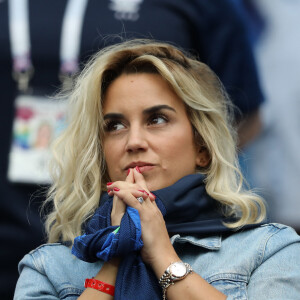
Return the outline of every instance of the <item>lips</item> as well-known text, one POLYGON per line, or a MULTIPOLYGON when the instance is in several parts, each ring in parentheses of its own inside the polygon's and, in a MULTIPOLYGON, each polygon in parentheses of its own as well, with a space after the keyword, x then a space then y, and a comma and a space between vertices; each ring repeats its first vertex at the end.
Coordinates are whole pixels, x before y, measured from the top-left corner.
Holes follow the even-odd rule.
POLYGON ((154 164, 147 162, 137 161, 139 162, 133 162, 126 166, 124 170, 126 171, 130 168, 135 168, 137 166, 141 169, 148 169, 148 167, 151 168, 155 165, 154 164))

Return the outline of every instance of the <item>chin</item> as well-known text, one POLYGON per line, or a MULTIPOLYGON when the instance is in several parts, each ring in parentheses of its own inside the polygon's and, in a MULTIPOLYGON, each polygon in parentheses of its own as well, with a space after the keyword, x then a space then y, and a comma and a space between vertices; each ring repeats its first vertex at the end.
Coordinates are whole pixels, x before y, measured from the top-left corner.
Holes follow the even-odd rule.
POLYGON ((153 191, 162 189, 169 186, 173 184, 173 183, 168 182, 167 184, 167 182, 163 183, 160 181, 156 181, 158 180, 153 181, 149 180, 148 182, 146 179, 147 186, 150 191, 153 191))
POLYGON ((151 179, 147 180, 147 178, 145 178, 146 184, 149 191, 154 191, 159 189, 161 188, 157 186, 159 186, 157 182, 152 181, 151 179))

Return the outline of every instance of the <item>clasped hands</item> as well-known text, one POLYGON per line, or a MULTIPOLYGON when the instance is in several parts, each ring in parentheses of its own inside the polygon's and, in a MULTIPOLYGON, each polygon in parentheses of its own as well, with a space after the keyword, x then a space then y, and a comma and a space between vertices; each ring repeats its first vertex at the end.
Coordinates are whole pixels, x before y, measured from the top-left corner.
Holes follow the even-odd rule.
POLYGON ((177 257, 176 253, 170 241, 163 216, 155 201, 155 196, 148 190, 146 182, 143 175, 139 171, 138 167, 129 170, 125 181, 110 182, 107 186, 108 194, 113 197, 113 205, 111 215, 111 224, 118 227, 125 212, 127 205, 136 209, 139 213, 142 231, 142 238, 144 245, 141 251, 141 256, 144 262, 155 268, 155 265, 159 264, 162 257, 173 259, 177 257), (137 200, 137 197, 143 197, 144 201, 142 204, 137 200))

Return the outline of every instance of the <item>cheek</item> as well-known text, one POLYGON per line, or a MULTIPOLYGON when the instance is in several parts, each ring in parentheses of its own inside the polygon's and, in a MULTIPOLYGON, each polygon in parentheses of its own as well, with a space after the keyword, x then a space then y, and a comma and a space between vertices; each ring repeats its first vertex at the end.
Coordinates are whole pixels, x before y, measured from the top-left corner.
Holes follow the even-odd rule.
POLYGON ((195 149, 193 137, 185 131, 180 133, 182 134, 177 134, 169 137, 169 138, 162 141, 160 149, 162 154, 169 164, 180 165, 187 165, 187 166, 191 165, 195 165, 194 160, 195 162, 196 149, 195 149), (164 147, 161 146, 164 145, 164 147))
POLYGON ((109 141, 104 143, 104 155, 105 159, 109 174, 115 169, 116 163, 118 161, 117 159, 119 154, 118 153, 118 147, 115 147, 112 142, 111 144, 109 141))
POLYGON ((107 143, 104 143, 103 150, 104 157, 106 162, 109 160, 110 156, 110 152, 108 151, 109 147, 107 143))

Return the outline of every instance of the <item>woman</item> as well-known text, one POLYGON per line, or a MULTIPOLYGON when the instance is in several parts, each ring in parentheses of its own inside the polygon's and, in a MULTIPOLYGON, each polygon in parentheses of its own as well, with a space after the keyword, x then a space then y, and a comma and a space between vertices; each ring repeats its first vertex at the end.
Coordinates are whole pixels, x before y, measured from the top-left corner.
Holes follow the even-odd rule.
POLYGON ((15 294, 15 299, 121 299, 216 299, 294 299, 300 298, 300 238, 291 228, 277 224, 265 224, 265 207, 262 199, 250 191, 244 190, 243 178, 237 166, 234 132, 231 125, 230 103, 216 75, 206 66, 171 45, 148 41, 135 40, 106 48, 93 58, 78 78, 70 96, 70 115, 68 128, 55 145, 53 174, 54 180, 47 199, 54 204, 46 222, 49 243, 40 247, 24 257, 19 266, 20 275, 15 294))

